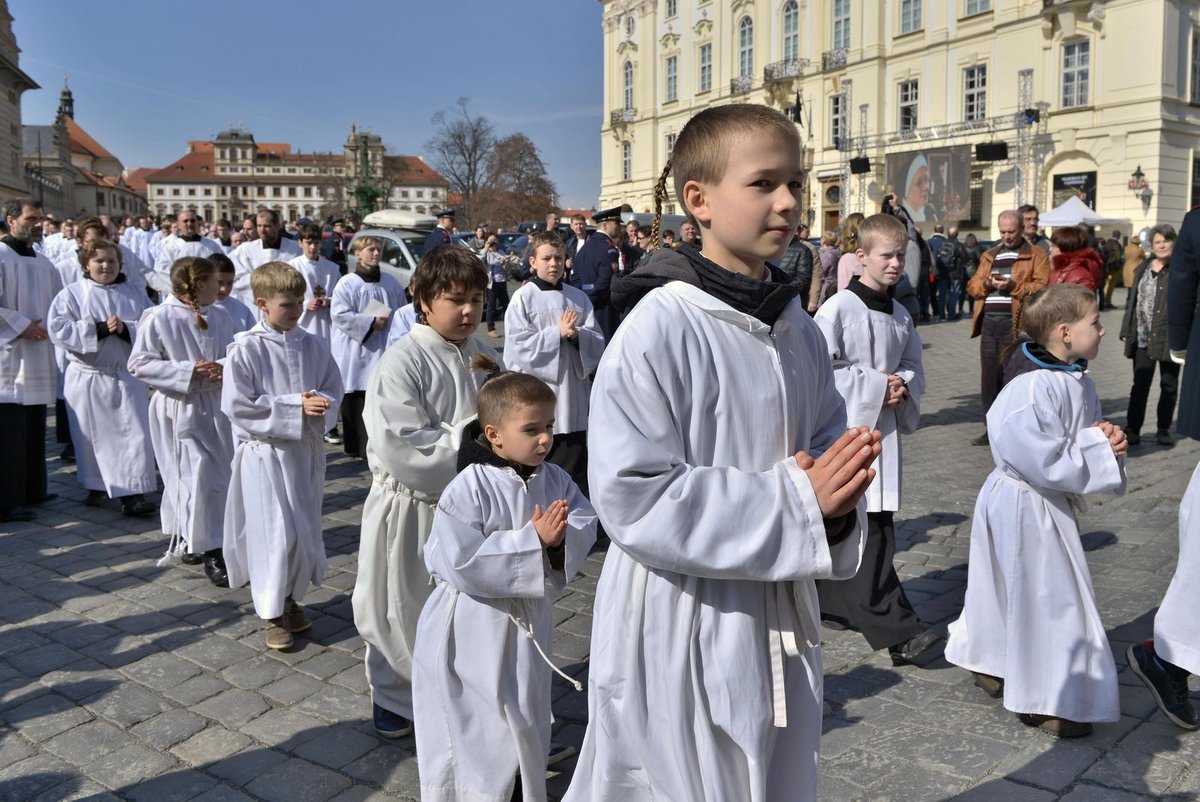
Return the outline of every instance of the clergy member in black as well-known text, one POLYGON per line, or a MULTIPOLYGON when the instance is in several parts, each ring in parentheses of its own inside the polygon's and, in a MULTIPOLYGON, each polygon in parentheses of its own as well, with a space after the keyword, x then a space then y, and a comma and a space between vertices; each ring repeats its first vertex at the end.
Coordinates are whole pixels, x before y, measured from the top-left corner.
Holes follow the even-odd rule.
POLYGON ((618 207, 594 213, 593 220, 597 226, 597 230, 578 251, 572 263, 571 284, 584 291, 592 302, 597 321, 608 341, 615 330, 617 321, 609 302, 609 290, 611 281, 618 268, 621 257, 614 238, 620 225, 621 211, 618 207))
POLYGON ((451 233, 454 226, 455 210, 449 209, 435 212, 437 219, 437 225, 426 238, 423 244, 421 256, 423 257, 437 247, 452 244, 451 233))

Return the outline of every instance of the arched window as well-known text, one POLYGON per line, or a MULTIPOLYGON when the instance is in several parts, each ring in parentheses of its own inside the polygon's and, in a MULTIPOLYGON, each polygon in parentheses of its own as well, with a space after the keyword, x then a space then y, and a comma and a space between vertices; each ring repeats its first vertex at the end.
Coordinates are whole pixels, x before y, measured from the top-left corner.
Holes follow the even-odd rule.
POLYGON ((752 75, 754 66, 753 41, 753 21, 746 15, 739 24, 739 45, 738 49, 739 55, 739 77, 746 78, 752 75))
POLYGON ((624 110, 631 110, 634 108, 633 101, 633 67, 631 61, 626 61, 623 66, 624 110))
POLYGON ((783 60, 792 61, 799 59, 799 14, 797 0, 788 0, 783 7, 783 60))

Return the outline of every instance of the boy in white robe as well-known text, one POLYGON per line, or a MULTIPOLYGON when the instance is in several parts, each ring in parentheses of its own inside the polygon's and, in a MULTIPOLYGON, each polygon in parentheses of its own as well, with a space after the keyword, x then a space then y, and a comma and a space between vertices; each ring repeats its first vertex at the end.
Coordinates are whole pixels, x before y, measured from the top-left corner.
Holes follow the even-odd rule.
MULTIPOLYGON (((411 658, 419 614, 431 588, 422 553, 439 496, 454 476, 463 425, 474 416, 477 391, 485 373, 470 366, 479 353, 499 363, 499 356, 473 336, 482 316, 487 277, 479 258, 464 248, 437 248, 418 265, 409 288, 420 311, 419 323, 382 356, 367 385, 364 421, 369 437, 365 446, 373 481, 363 509, 357 578, 352 598, 355 624, 366 645, 365 667, 372 694, 374 729, 385 738, 397 738, 412 732, 411 658)), ((338 292, 353 277, 348 276, 338 286, 338 292)))
POLYGON ((822 619, 838 628, 849 628, 862 633, 873 650, 887 648, 894 665, 904 665, 939 641, 941 636, 923 625, 904 592, 893 563, 895 547, 894 514, 900 507, 902 462, 900 436, 914 432, 919 424, 920 402, 925 383, 921 357, 921 342, 906 308, 893 298, 893 289, 903 273, 908 238, 906 228, 895 216, 880 214, 865 219, 859 226, 857 255, 863 272, 853 277, 847 287, 818 310, 815 319, 824 336, 833 365, 837 388, 846 403, 848 425, 875 428, 882 432, 882 452, 875 464, 876 475, 867 492, 867 539, 860 570, 851 578, 842 581, 822 580, 817 583, 822 619))
POLYGON ((86 506, 101 506, 109 498, 120 499, 126 516, 149 516, 158 509, 143 497, 157 488, 148 414, 148 387, 130 374, 127 367, 138 320, 151 305, 146 293, 124 279, 123 265, 117 244, 93 237, 82 244, 79 254, 86 277, 65 287, 52 303, 48 320, 51 340, 66 354, 65 389, 75 450, 77 479, 88 492, 86 506))
POLYGON ((272 262, 255 269, 250 282, 263 321, 237 336, 229 349, 223 383, 221 407, 239 438, 233 460, 230 492, 225 509, 224 552, 231 588, 249 583, 256 614, 267 622, 265 645, 276 650, 291 648, 296 634, 312 627, 298 603, 311 584, 319 584, 324 577, 325 553, 322 537, 321 514, 325 474, 325 451, 322 438, 328 422, 335 421, 342 392, 341 377, 326 341, 299 328, 307 285, 304 277, 287 263, 272 262))
POLYGON ((354 241, 352 251, 357 257, 356 270, 339 280, 333 290, 330 305, 332 327, 331 346, 334 357, 342 373, 345 392, 341 406, 344 449, 346 454, 360 458, 367 458, 368 436, 364 421, 364 405, 370 377, 389 343, 388 333, 395 310, 404 303, 403 289, 395 278, 379 269, 383 243, 376 237, 362 237, 354 241))
POLYGON ((561 241, 555 232, 534 232, 529 243, 531 279, 518 289, 509 303, 505 316, 505 357, 509 369, 531 374, 548 383, 557 395, 553 452, 548 459, 566 471, 587 496, 587 455, 588 401, 591 389, 591 380, 604 349, 604 336, 596 321, 591 302, 582 290, 565 283, 565 255, 561 241))
POLYGON ((1096 357, 1104 333, 1094 292, 1075 284, 1052 285, 1033 294, 1022 308, 1023 329, 1030 337, 1011 358, 1028 360, 1035 367, 1007 384, 986 415, 995 468, 980 491, 973 518, 966 595, 962 615, 951 624, 945 659, 976 674, 976 684, 1016 713, 1022 722, 1061 738, 1089 735, 1093 722, 1116 721, 1120 715, 1116 669, 1095 598, 1076 520, 1084 493, 1125 492, 1124 456, 1128 446, 1122 429, 1104 421, 1094 384, 1086 374, 1086 361, 1096 357))
POLYGON ((233 322, 236 332, 244 332, 253 328, 257 321, 257 307, 253 311, 232 294, 233 288, 236 276, 235 268, 232 262, 226 255, 219 253, 207 257, 217 268, 217 297, 212 306, 223 309, 233 322))
MULTIPOLYGON (((766 106, 733 104, 703 110, 679 134, 669 169, 675 171, 675 194, 703 233, 704 253, 687 244, 652 252, 628 278, 614 279, 612 303, 619 310, 633 305, 602 358, 591 397, 589 476, 593 503, 614 546, 608 551, 596 595, 589 674, 588 727, 566 800, 815 800, 822 711, 822 679, 816 578, 852 576, 858 565, 864 536, 859 504, 874 474, 869 467, 879 452, 878 432, 845 429, 845 413, 822 337, 794 287, 769 262, 782 256, 799 222, 804 175, 795 125, 766 106)), ((656 191, 656 208, 665 194, 666 170, 656 191)))
POLYGON ((545 459, 553 446, 556 411, 555 393, 542 381, 528 374, 499 372, 494 363, 476 358, 475 366, 493 371, 479 392, 478 419, 467 425, 458 456, 459 473, 441 495, 423 557, 435 586, 420 616, 413 655, 413 704, 422 800, 511 799, 518 772, 523 800, 545 800, 545 776, 551 732, 552 607, 546 579, 559 591, 575 575, 596 539, 596 518, 590 504, 565 472, 545 459))
POLYGON ((331 296, 340 277, 340 270, 336 264, 320 255, 322 236, 321 227, 314 224, 306 224, 300 228, 299 241, 303 253, 287 262, 306 278, 305 307, 298 326, 309 333, 324 339, 327 343, 331 343, 331 325, 330 310, 331 296))

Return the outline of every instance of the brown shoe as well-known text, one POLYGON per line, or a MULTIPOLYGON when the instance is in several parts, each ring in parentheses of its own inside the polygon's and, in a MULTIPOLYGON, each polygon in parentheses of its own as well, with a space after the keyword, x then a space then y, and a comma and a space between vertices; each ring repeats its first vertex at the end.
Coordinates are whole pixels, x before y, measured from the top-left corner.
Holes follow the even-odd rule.
POLYGON ((311 628, 312 624, 310 620, 306 617, 302 608, 289 598, 287 601, 287 608, 283 617, 286 622, 286 627, 289 632, 294 634, 304 632, 311 628))
POLYGON ((1004 679, 990 675, 976 672, 972 672, 975 684, 992 698, 1000 698, 1003 696, 1004 684, 1004 679))
POLYGON ((286 627, 286 615, 281 617, 268 620, 267 627, 265 633, 265 639, 267 647, 276 650, 284 650, 290 648, 294 643, 294 639, 291 633, 286 627))
POLYGON ((1035 727, 1055 737, 1062 738, 1075 738, 1090 735, 1093 730, 1092 723, 1078 722, 1062 718, 1033 714, 1017 714, 1020 721, 1027 726, 1035 727))

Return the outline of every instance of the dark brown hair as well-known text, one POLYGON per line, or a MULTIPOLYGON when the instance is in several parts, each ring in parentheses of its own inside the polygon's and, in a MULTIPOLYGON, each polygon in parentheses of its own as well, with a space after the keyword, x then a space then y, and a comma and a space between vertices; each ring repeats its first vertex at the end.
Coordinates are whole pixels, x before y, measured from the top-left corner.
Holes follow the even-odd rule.
POLYGON ((194 311, 196 323, 201 330, 208 330, 208 324, 200 310, 200 306, 195 296, 195 286, 196 282, 210 276, 215 276, 216 268, 213 262, 206 258, 200 257, 183 257, 174 262, 171 269, 172 292, 176 297, 189 303, 194 311))
POLYGON ((486 372, 487 376, 481 386, 477 399, 477 415, 481 426, 499 426, 511 414, 522 407, 537 404, 555 405, 556 399, 554 391, 542 380, 529 374, 502 370, 496 362, 484 354, 479 354, 472 361, 470 368, 486 372))
POLYGON ((123 263, 121 253, 119 248, 115 243, 103 238, 97 238, 79 245, 78 255, 84 277, 88 277, 89 274, 87 268, 88 263, 95 255, 99 251, 106 250, 110 250, 116 253, 118 264, 123 271, 123 263))
POLYGON ((1061 252, 1067 253, 1085 249, 1089 244, 1089 235, 1081 226, 1066 226, 1057 228, 1052 232, 1051 241, 1061 252))
POLYGON ((419 321, 425 322, 424 306, 431 304, 440 295, 456 288, 486 292, 490 280, 481 258, 466 248, 452 247, 442 247, 434 249, 425 255, 418 264, 410 280, 408 287, 419 321))

